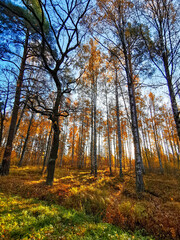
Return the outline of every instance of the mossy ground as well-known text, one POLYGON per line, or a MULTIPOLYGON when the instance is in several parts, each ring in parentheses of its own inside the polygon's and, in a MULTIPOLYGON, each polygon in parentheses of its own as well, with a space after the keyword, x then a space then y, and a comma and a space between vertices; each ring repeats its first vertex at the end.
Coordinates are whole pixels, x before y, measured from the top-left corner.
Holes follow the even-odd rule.
POLYGON ((89 216, 81 212, 74 210, 68 210, 61 206, 54 204, 47 204, 49 202, 32 199, 25 199, 21 197, 13 196, 8 196, 2 193, 0 195, 0 239, 29 239, 33 240, 46 239, 63 239, 72 240, 85 239, 89 240, 108 239, 123 239, 121 240, 140 239, 149 240, 154 238, 148 237, 143 237, 138 231, 134 233, 129 233, 121 230, 121 229, 110 224, 99 221, 93 216, 89 216))

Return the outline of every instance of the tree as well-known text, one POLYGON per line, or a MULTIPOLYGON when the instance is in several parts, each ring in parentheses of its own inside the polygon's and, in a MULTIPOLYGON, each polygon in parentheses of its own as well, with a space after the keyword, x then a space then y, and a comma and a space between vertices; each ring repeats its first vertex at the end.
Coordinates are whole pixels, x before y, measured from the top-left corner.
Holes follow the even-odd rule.
POLYGON ((150 111, 150 115, 152 123, 153 132, 154 136, 155 144, 156 149, 159 161, 160 169, 162 175, 164 171, 163 169, 161 157, 159 143, 158 136, 157 123, 156 123, 158 119, 157 118, 155 106, 155 96, 151 93, 149 94, 150 102, 149 107, 150 111))
POLYGON ((89 46, 84 46, 84 48, 89 58, 86 66, 85 67, 85 72, 83 76, 83 78, 85 78, 88 83, 86 84, 90 87, 91 101, 91 172, 94 173, 95 177, 97 176, 97 93, 98 81, 98 77, 100 73, 102 59, 101 58, 100 50, 97 47, 97 42, 91 39, 89 43, 89 46))
POLYGON ((21 167, 23 162, 24 156, 26 149, 30 134, 30 131, 32 123, 34 116, 33 112, 31 115, 31 117, 29 123, 29 124, 25 140, 22 152, 20 159, 18 163, 18 167, 21 167))
POLYGON ((23 46, 23 51, 21 59, 20 67, 15 63, 15 59, 12 59, 12 56, 19 56, 14 52, 13 52, 9 46, 5 45, 5 53, 0 57, 4 61, 8 61, 18 67, 19 73, 17 79, 15 96, 13 110, 12 109, 11 121, 9 129, 8 137, 4 153, 2 162, 1 175, 8 175, 9 173, 11 153, 12 152, 13 140, 18 126, 16 127, 17 120, 20 102, 20 100, 25 71, 26 61, 28 56, 30 37, 31 33, 33 37, 32 31, 33 32, 29 25, 26 21, 21 21, 21 19, 18 15, 22 15, 26 17, 31 17, 28 12, 28 11, 19 6, 7 1, 2 1, 0 4, 1 16, 2 16, 1 20, 5 29, 8 27, 12 27, 12 35, 14 34, 17 38, 13 41, 19 44, 20 42, 23 46), (16 12, 17 14, 12 17, 11 12, 16 12), (25 35, 23 37, 22 31, 25 35), (18 35, 19 32, 20 38, 18 35))
POLYGON ((1 90, 1 94, 3 95, 5 95, 0 97, 0 148, 2 144, 3 134, 4 127, 4 123, 6 116, 6 110, 8 103, 10 92, 10 82, 6 74, 7 73, 4 73, 6 77, 7 81, 7 87, 3 86, 8 89, 7 90, 2 87, 1 90))
POLYGON ((117 43, 112 41, 115 45, 119 47, 119 51, 123 53, 123 58, 121 61, 119 56, 116 55, 122 64, 123 64, 126 75, 129 97, 129 103, 131 114, 131 121, 133 137, 134 145, 135 156, 136 188, 138 192, 144 192, 143 172, 143 168, 142 161, 140 144, 138 126, 136 106, 135 98, 135 94, 134 81, 136 77, 135 70, 136 65, 143 60, 137 56, 142 56, 139 51, 143 46, 142 41, 139 37, 139 32, 140 30, 137 25, 134 25, 129 22, 131 14, 133 14, 132 10, 134 5, 129 1, 114 0, 110 1, 103 1, 99 0, 98 3, 100 9, 102 13, 100 18, 106 21, 105 25, 109 24, 113 29, 112 33, 116 40, 117 38, 117 43))
POLYGON ((22 58, 21 63, 19 75, 17 80, 15 97, 14 104, 12 112, 11 120, 8 137, 5 150, 4 153, 2 162, 1 175, 8 175, 9 173, 10 164, 10 160, 12 149, 12 145, 14 137, 15 130, 17 119, 20 102, 21 91, 23 80, 25 68, 25 65, 28 52, 28 46, 29 34, 29 30, 27 29, 25 41, 24 45, 24 49, 22 58))
MULTIPOLYGON (((86 12, 87 12, 90 0, 84 1, 63 1, 60 3, 56 0, 48 2, 39 0, 35 1, 35 5, 30 1, 23 1, 22 4, 25 9, 31 14, 25 16, 24 12, 19 12, 13 9, 10 9, 6 3, 1 3, 3 6, 15 15, 22 19, 22 21, 26 21, 34 31, 40 42, 36 42, 38 48, 34 49, 34 55, 41 61, 41 65, 49 76, 53 80, 56 91, 53 107, 49 109, 39 104, 39 96, 35 96, 30 106, 35 112, 48 116, 51 120, 54 133, 53 136, 52 146, 50 154, 50 158, 48 164, 47 185, 52 185, 54 176, 55 164, 57 157, 59 142, 59 136, 60 132, 59 127, 59 116, 67 116, 66 112, 59 109, 62 100, 62 96, 70 91, 68 80, 62 78, 61 72, 70 52, 76 49, 80 42, 82 36, 79 31, 79 26, 86 12), (47 32, 46 30, 48 25, 49 31, 47 32), (34 21, 31 21, 33 17, 34 21)), ((31 65, 37 68, 37 66, 31 65)))
POLYGON ((178 71, 179 61, 180 39, 178 22, 179 20, 179 8, 177 0, 147 0, 143 2, 139 2, 139 6, 137 3, 138 10, 141 14, 140 21, 148 25, 150 34, 146 36, 142 33, 143 38, 151 60, 157 68, 161 73, 164 78, 166 79, 173 113, 179 138, 180 140, 180 116, 176 99, 175 89, 177 81, 174 79, 177 71, 178 71))
POLYGON ((119 100, 118 83, 118 62, 116 56, 111 53, 112 57, 111 55, 112 68, 115 76, 114 77, 115 96, 116 104, 116 116, 117 126, 118 146, 118 150, 119 166, 119 176, 121 177, 123 176, 122 167, 122 149, 121 136, 120 119, 119 100))

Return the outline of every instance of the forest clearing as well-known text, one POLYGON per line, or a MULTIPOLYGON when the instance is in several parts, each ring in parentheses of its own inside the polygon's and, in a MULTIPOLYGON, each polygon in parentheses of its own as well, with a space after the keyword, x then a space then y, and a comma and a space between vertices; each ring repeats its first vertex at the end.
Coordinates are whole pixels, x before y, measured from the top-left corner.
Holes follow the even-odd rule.
POLYGON ((139 196, 134 189, 135 181, 135 175, 131 172, 125 172, 123 181, 116 175, 110 177, 108 171, 104 170, 98 172, 97 179, 86 170, 60 169, 56 170, 54 185, 51 187, 45 185, 45 181, 37 167, 25 167, 21 168, 13 167, 10 175, 6 177, 1 178, 0 185, 0 215, 1 223, 0 228, 1 239, 93 239, 122 239, 126 240, 131 239, 179 239, 180 235, 180 179, 177 173, 173 176, 162 175, 155 173, 148 173, 144 177, 146 191, 139 196))

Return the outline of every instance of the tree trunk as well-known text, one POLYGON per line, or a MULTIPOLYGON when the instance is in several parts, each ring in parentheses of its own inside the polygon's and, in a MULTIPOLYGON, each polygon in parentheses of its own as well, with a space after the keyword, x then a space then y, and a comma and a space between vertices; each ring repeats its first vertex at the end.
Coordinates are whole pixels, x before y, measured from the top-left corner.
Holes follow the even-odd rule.
POLYGON ((74 151, 75 137, 75 115, 73 118, 73 127, 72 140, 72 156, 71 165, 73 168, 74 162, 74 151))
POLYGON ((151 170, 151 165, 147 150, 148 150, 147 138, 146 135, 143 125, 143 122, 142 125, 142 130, 141 128, 142 132, 142 136, 144 144, 146 158, 147 160, 149 170, 151 170))
POLYGON ((94 106, 93 101, 94 103, 93 98, 93 92, 92 90, 91 97, 91 140, 90 147, 91 167, 91 174, 94 174, 94 158, 93 154, 94 142, 94 137, 93 139, 94 133, 94 116, 93 109, 94 111, 94 106))
POLYGON ((4 126, 4 122, 5 118, 3 113, 1 111, 0 116, 0 123, 1 121, 0 128, 0 146, 1 148, 2 140, 3 130, 4 126))
POLYGON ((12 149, 12 145, 14 137, 15 130, 17 119, 20 101, 21 90, 22 86, 26 60, 28 49, 28 42, 29 36, 29 32, 27 29, 26 36, 26 37, 24 45, 24 50, 22 59, 21 64, 20 71, 17 82, 16 89, 14 104, 12 112, 11 120, 8 137, 2 162, 1 175, 7 175, 9 174, 10 164, 11 155, 12 149))
POLYGON ((6 114, 6 109, 9 98, 10 87, 9 86, 9 81, 8 79, 8 84, 6 98, 4 105, 3 103, 3 108, 1 105, 0 121, 1 121, 0 128, 0 148, 2 144, 3 131, 4 127, 4 122, 6 114))
POLYGON ((131 61, 130 54, 127 53, 127 48, 125 40, 125 35, 124 28, 120 30, 120 37, 122 44, 123 51, 125 60, 125 68, 127 80, 129 97, 130 109, 131 113, 132 129, 134 146, 135 156, 135 163, 136 183, 136 188, 137 192, 143 192, 144 190, 143 173, 143 169, 141 153, 139 137, 138 126, 137 115, 135 97, 134 86, 133 81, 133 77, 132 73, 130 69, 131 61))
POLYGON ((51 146, 52 144, 52 127, 51 125, 51 129, 48 137, 46 149, 44 158, 43 163, 43 168, 42 166, 41 174, 45 173, 44 172, 44 170, 49 158, 51 146))
MULTIPOLYGON (((98 139, 98 168, 100 166, 101 158, 101 133, 100 128, 99 126, 98 139)), ((98 124, 101 125, 101 122, 98 124)))
POLYGON ((62 140, 61 138, 60 145, 60 149, 59 153, 60 159, 60 167, 64 166, 63 165, 63 158, 65 146, 66 136, 63 132, 62 140))
POLYGON ((93 78, 94 86, 94 107, 93 111, 94 119, 94 135, 93 148, 94 164, 94 176, 97 177, 97 138, 96 134, 97 136, 96 131, 97 133, 96 124, 96 109, 97 93, 97 78, 96 80, 94 76, 93 75, 94 80, 93 78))
MULTIPOLYGON (((59 122, 58 109, 60 104, 61 98, 61 86, 59 86, 57 91, 57 95, 55 105, 53 109, 53 116, 51 117, 52 123, 52 127, 54 132, 53 137, 52 146, 48 163, 47 168, 47 172, 46 184, 49 185, 53 185, 54 176, 55 166, 56 161, 58 152, 59 142, 59 137, 60 133, 59 126, 59 122)), ((58 78, 57 76, 53 76, 54 78, 58 78)))
POLYGON ((28 96, 27 96, 23 106, 22 110, 20 114, 20 116, 15 129, 15 134, 14 132, 15 136, 18 130, 22 119, 24 114, 25 109, 27 105, 28 100, 28 96))
POLYGON ((60 132, 58 122, 58 118, 57 116, 56 121, 53 121, 52 126, 54 131, 53 138, 52 146, 49 159, 47 167, 48 174, 47 172, 46 184, 48 185, 51 185, 52 187, 54 178, 55 165, 57 157, 58 150, 59 144, 59 136, 60 132))
POLYGON ((34 113, 32 113, 29 124, 25 140, 21 156, 19 163, 18 162, 18 167, 21 167, 22 165, 22 161, 23 163, 24 156, 26 149, 30 133, 30 131, 34 115, 34 113))
MULTIPOLYGON (((152 110, 150 105, 150 113, 152 120, 152 124, 153 132, 154 136, 155 144, 156 149, 159 161, 160 169, 161 174, 163 174, 164 170, 163 169, 161 157, 160 151, 159 147, 158 138, 157 130, 155 121, 153 121, 152 110)), ((153 108, 154 110, 154 105, 153 108)), ((154 116, 155 118, 155 115, 154 116)))
POLYGON ((79 127, 79 142, 78 147, 79 145, 78 152, 78 167, 79 169, 83 168, 84 164, 84 115, 82 111, 80 119, 81 121, 81 125, 79 127))
MULTIPOLYGON (((168 57, 166 53, 164 51, 162 55, 164 66, 166 77, 168 87, 171 103, 171 105, 172 109, 175 122, 178 135, 180 141, 180 117, 178 108, 176 100, 173 86, 172 82, 172 78, 169 71, 168 62, 168 57)), ((164 50, 164 45, 163 48, 164 50)))
POLYGON ((117 76, 118 78, 117 73, 117 69, 114 71, 116 71, 115 80, 115 89, 116 105, 116 111, 117 125, 118 141, 118 148, 119 162, 120 166, 118 167, 120 167, 119 172, 119 176, 121 177, 123 176, 122 167, 122 151, 121 136, 120 120, 119 113, 119 106, 118 95, 118 91, 117 76))
POLYGON ((109 128, 110 130, 109 121, 109 114, 108 107, 107 94, 107 90, 106 81, 105 84, 105 90, 106 106, 106 115, 107 125, 108 141, 108 148, 109 164, 110 176, 112 176, 112 166, 111 155, 111 151, 110 136, 110 132, 109 128))

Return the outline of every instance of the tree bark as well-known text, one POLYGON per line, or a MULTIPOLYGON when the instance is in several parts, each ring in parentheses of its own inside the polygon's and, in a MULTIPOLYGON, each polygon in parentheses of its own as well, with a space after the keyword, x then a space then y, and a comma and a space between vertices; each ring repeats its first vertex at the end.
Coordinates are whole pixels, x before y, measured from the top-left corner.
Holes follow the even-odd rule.
MULTIPOLYGON (((52 127, 54 132, 53 137, 52 146, 48 163, 47 168, 47 172, 46 184, 52 186, 53 184, 54 177, 55 165, 57 157, 59 144, 59 137, 60 133, 59 126, 59 122, 58 109, 60 104, 61 98, 61 86, 58 86, 57 93, 57 95, 55 105, 53 109, 53 116, 51 116, 52 123, 52 127)), ((55 76, 54 76, 55 79, 59 77, 55 76)))
POLYGON ((49 159, 47 167, 47 171, 48 171, 46 180, 46 184, 52 186, 53 184, 54 177, 55 165, 57 157, 58 150, 59 144, 59 136, 60 132, 58 124, 58 118, 57 116, 56 121, 53 121, 52 126, 54 131, 53 138, 52 146, 49 159))
POLYGON ((29 123, 29 124, 25 140, 21 156, 20 160, 18 164, 18 167, 21 167, 22 165, 22 161, 23 163, 24 156, 26 149, 30 133, 30 131, 34 115, 34 113, 32 113, 29 123))
POLYGON ((110 130, 109 121, 109 114, 108 107, 107 94, 107 90, 106 81, 105 84, 105 90, 106 106, 106 115, 107 125, 108 141, 108 148, 109 164, 110 176, 112 176, 112 164, 111 155, 111 151, 110 136, 110 132, 109 128, 110 130))
POLYGON ((1 121, 0 128, 0 146, 1 148, 2 140, 3 133, 4 123, 5 117, 3 113, 1 111, 0 113, 0 123, 1 121))
POLYGON ((117 69, 115 69, 116 73, 115 78, 115 89, 116 105, 116 111, 117 125, 118 141, 118 148, 119 162, 120 166, 118 167, 120 168, 119 171, 119 176, 122 177, 123 177, 122 166, 122 151, 121 136, 120 120, 119 113, 119 106, 118 91, 117 76, 118 78, 117 73, 117 69))
POLYGON ((60 145, 60 150, 59 148, 60 152, 59 150, 60 163, 60 167, 64 166, 63 165, 63 158, 65 146, 66 136, 63 132, 62 140, 61 138, 60 145))
POLYGON ((158 138, 157 129, 155 121, 153 121, 153 117, 155 117, 155 114, 154 105, 152 105, 154 112, 154 116, 152 116, 152 110, 150 105, 150 113, 152 120, 152 125, 154 137, 156 150, 157 152, 159 163, 160 167, 160 171, 162 175, 164 171, 162 164, 161 156, 159 147, 158 138))
POLYGON ((17 120, 18 112, 19 108, 21 91, 23 80, 25 68, 26 61, 28 50, 28 46, 29 32, 27 29, 26 36, 26 37, 24 45, 24 50, 19 74, 16 87, 15 99, 13 109, 12 111, 11 122, 10 124, 8 137, 2 162, 1 175, 7 175, 9 174, 10 164, 11 154, 12 150, 12 146, 15 133, 15 129, 17 120))
POLYGON ((18 130, 22 119, 27 105, 28 100, 28 96, 26 96, 26 99, 23 105, 23 107, 21 111, 20 116, 15 129, 15 134, 14 132, 15 136, 18 130))
POLYGON ((168 54, 166 50, 164 49, 167 49, 164 43, 163 32, 162 27, 162 23, 161 21, 160 28, 160 41, 162 52, 162 58, 164 66, 165 74, 167 82, 169 93, 171 104, 172 109, 175 122, 178 135, 180 141, 180 115, 177 104, 176 99, 172 82, 172 77, 169 70, 169 63, 168 54))
POLYGON ((42 175, 44 172, 44 170, 49 158, 51 146, 52 144, 52 125, 51 128, 48 138, 46 148, 45 154, 43 162, 43 166, 41 172, 42 175))
POLYGON ((132 70, 130 69, 131 67, 131 61, 130 52, 128 55, 127 48, 125 38, 124 26, 119 32, 123 50, 125 61, 125 68, 127 81, 128 87, 129 99, 131 115, 132 127, 133 138, 135 155, 135 163, 136 183, 136 188, 137 192, 142 192, 144 191, 143 172, 142 160, 141 153, 139 137, 138 125, 137 116, 136 104, 135 99, 135 95, 134 88, 132 70))
MULTIPOLYGON (((94 157, 93 153, 94 143, 94 137, 93 139, 94 133, 94 111, 93 113, 94 107, 93 94, 93 90, 91 89, 92 90, 91 95, 91 140, 90 147, 91 163, 91 174, 94 174, 94 157)), ((92 89, 92 86, 91 87, 92 89)))
POLYGON ((3 131, 4 127, 4 122, 6 114, 6 109, 9 98, 10 87, 9 84, 9 79, 8 82, 7 91, 5 103, 2 105, 0 111, 1 109, 0 118, 1 123, 0 126, 0 148, 2 144, 3 131))
POLYGON ((75 115, 73 118, 73 127, 72 132, 73 130, 72 137, 72 154, 71 165, 73 168, 74 162, 74 151, 75 137, 75 115))
POLYGON ((93 148, 94 164, 94 176, 97 177, 97 138, 96 134, 97 135, 96 118, 96 110, 97 94, 97 79, 95 79, 95 76, 93 76, 94 80, 93 78, 94 86, 94 104, 93 113, 94 117, 93 115, 94 119, 94 133, 93 148))

